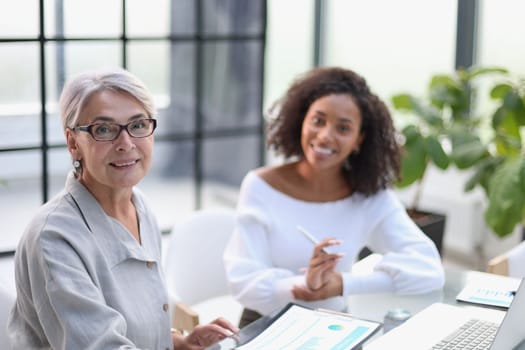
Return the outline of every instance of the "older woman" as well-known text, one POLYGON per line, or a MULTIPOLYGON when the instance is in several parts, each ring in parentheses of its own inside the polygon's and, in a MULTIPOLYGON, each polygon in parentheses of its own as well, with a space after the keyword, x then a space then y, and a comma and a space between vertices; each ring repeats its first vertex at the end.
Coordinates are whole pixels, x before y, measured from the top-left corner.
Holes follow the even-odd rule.
POLYGON ((142 194, 134 187, 147 173, 151 164, 154 139, 153 133, 157 125, 152 98, 143 83, 127 71, 118 69, 113 71, 86 73, 77 76, 66 84, 60 99, 60 110, 68 148, 72 158, 74 170, 68 176, 64 190, 40 209, 27 228, 16 252, 15 265, 17 300, 11 315, 8 328, 13 349, 200 349, 230 334, 237 329, 222 318, 199 328, 186 337, 171 332, 168 300, 161 269, 161 240, 158 225, 142 194))

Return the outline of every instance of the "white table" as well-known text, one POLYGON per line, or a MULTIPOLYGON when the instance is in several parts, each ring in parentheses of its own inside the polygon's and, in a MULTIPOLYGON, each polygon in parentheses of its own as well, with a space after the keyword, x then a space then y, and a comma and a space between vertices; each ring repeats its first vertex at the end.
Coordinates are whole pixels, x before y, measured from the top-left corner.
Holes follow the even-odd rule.
MULTIPOLYGON (((391 293, 385 293, 354 295, 348 297, 349 312, 355 316, 361 318, 383 323, 384 316, 390 309, 401 308, 408 310, 413 315, 425 308, 433 303, 438 302, 466 307, 477 307, 471 304, 456 301, 456 297, 463 287, 471 283, 478 284, 493 283, 497 285, 499 282, 509 279, 509 277, 502 276, 476 271, 471 271, 448 268, 445 271, 446 282, 443 289, 426 294, 402 296, 391 293)), ((270 317, 263 317, 242 329, 240 333, 241 344, 267 327, 270 317)), ((210 350, 221 350, 232 349, 237 344, 233 341, 225 340, 208 348, 210 350)), ((382 331, 379 331, 372 339, 382 335, 382 331)))
POLYGON ((438 302, 466 307, 474 307, 470 304, 456 301, 456 296, 466 284, 493 283, 496 285, 501 281, 509 279, 509 277, 502 276, 476 271, 470 271, 447 268, 445 271, 446 280, 444 289, 421 295, 415 295, 401 296, 390 293, 353 295, 348 297, 348 302, 349 312, 357 317, 363 318, 375 321, 382 322, 385 314, 388 310, 396 308, 402 308, 407 310, 413 315, 433 303, 438 302))

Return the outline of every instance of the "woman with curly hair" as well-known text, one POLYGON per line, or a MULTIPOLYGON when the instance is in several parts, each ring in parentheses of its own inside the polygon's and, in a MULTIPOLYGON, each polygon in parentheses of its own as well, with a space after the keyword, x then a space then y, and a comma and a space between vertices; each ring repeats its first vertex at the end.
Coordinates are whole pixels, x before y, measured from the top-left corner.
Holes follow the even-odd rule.
POLYGON ((249 172, 241 185, 236 226, 224 256, 228 278, 233 294, 245 306, 240 325, 244 326, 262 315, 271 314, 291 301, 313 307, 321 307, 341 311, 346 310, 345 296, 358 293, 394 292, 400 294, 422 293, 441 288, 444 282, 444 275, 439 254, 434 244, 412 221, 390 187, 398 179, 400 167, 400 148, 396 140, 396 133, 388 108, 369 88, 365 80, 353 71, 335 67, 314 68, 297 79, 276 106, 277 114, 268 126, 268 146, 288 160, 285 164, 260 168, 249 172), (352 274, 352 265, 365 245, 383 256, 370 274, 352 274), (319 243, 313 244, 301 232, 308 230, 319 243))

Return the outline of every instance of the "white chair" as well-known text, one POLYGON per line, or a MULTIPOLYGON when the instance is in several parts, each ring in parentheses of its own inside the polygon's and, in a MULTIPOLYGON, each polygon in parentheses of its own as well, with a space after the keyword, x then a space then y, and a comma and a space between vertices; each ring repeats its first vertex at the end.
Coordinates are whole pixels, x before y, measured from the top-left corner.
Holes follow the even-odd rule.
POLYGON ((487 272, 503 275, 514 277, 523 278, 525 277, 525 242, 520 243, 508 251, 489 260, 487 267, 487 272))
POLYGON ((164 262, 168 289, 171 295, 173 310, 173 327, 181 331, 189 332, 199 323, 205 324, 219 317, 224 317, 234 324, 238 324, 242 310, 242 306, 230 294, 223 263, 223 251, 233 231, 234 225, 235 213, 233 209, 202 209, 194 212, 187 218, 174 226, 171 232, 164 262))
POLYGON ((0 349, 10 349, 8 340, 7 331, 7 324, 8 318, 15 301, 15 296, 13 295, 6 289, 0 284, 0 349))

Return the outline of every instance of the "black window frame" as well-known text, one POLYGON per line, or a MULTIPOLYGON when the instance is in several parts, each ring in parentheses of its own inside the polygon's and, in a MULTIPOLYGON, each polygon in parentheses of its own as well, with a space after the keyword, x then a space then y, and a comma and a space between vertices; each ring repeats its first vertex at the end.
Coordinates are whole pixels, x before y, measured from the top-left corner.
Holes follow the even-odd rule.
MULTIPOLYGON (((202 202, 203 170, 202 151, 204 142, 211 139, 225 138, 241 136, 254 136, 258 138, 258 164, 263 165, 265 158, 264 123, 261 109, 261 117, 258 125, 250 127, 230 127, 205 131, 201 110, 202 100, 202 73, 203 55, 202 48, 206 43, 215 42, 249 42, 254 41, 261 44, 263 56, 260 60, 260 70, 261 94, 259 98, 262 110, 264 75, 264 49, 266 41, 266 0, 264 2, 262 17, 263 29, 261 33, 251 34, 210 34, 205 32, 202 24, 203 12, 203 0, 195 0, 195 20, 196 26, 194 34, 159 36, 128 36, 127 31, 126 0, 121 0, 121 9, 122 19, 120 35, 115 37, 67 37, 63 35, 63 0, 56 0, 56 21, 55 25, 57 33, 53 36, 46 36, 45 29, 45 0, 39 0, 38 16, 39 20, 39 32, 37 37, 0 38, 0 45, 4 44, 28 42, 38 43, 39 49, 39 60, 40 118, 40 144, 18 147, 0 147, 0 153, 9 152, 38 151, 41 156, 41 200, 43 204, 49 200, 50 186, 49 151, 58 148, 62 149, 66 147, 65 143, 50 143, 46 124, 48 113, 46 107, 48 92, 46 70, 46 46, 50 43, 64 44, 70 42, 121 42, 122 51, 121 55, 122 59, 121 64, 122 68, 128 68, 128 45, 133 42, 168 42, 172 44, 183 42, 192 42, 196 44, 196 55, 197 67, 194 71, 195 87, 195 110, 194 131, 169 133, 156 137, 156 142, 183 142, 192 141, 195 145, 193 154, 194 166, 193 173, 195 209, 201 208, 202 202)), ((57 45, 57 91, 60 91, 65 79, 63 45, 57 45)))
MULTIPOLYGON (((264 136, 264 119, 262 115, 262 106, 264 98, 264 54, 266 42, 266 22, 267 7, 266 0, 261 0, 261 31, 254 34, 244 34, 232 33, 220 34, 206 33, 204 29, 204 0, 194 0, 194 19, 195 27, 191 34, 173 34, 173 23, 170 28, 170 34, 166 36, 132 36, 127 34, 127 0, 120 0, 120 9, 122 17, 119 35, 102 37, 96 36, 69 37, 64 35, 64 25, 63 0, 55 0, 55 34, 47 36, 45 30, 46 0, 38 0, 38 30, 36 37, 3 37, 0 33, 0 45, 19 43, 38 43, 38 59, 39 73, 38 80, 40 113, 39 117, 40 139, 35 144, 0 147, 0 154, 37 151, 41 158, 39 179, 41 183, 40 194, 42 204, 49 200, 51 188, 51 171, 49 161, 49 152, 54 149, 66 149, 65 142, 51 142, 47 126, 49 114, 46 107, 48 101, 49 89, 46 67, 46 48, 52 42, 56 47, 56 85, 57 96, 61 90, 65 80, 65 63, 64 46, 72 42, 90 42, 94 43, 109 42, 120 43, 122 49, 120 66, 128 69, 128 48, 130 43, 143 42, 165 42, 172 46, 178 43, 194 43, 196 48, 196 67, 194 71, 195 87, 195 114, 193 130, 166 133, 156 136, 156 143, 194 143, 193 152, 191 156, 193 161, 192 183, 194 203, 194 209, 200 209, 202 205, 204 178, 203 148, 205 141, 238 137, 254 137, 257 145, 257 157, 256 162, 260 167, 264 164, 266 156, 264 136), (259 68, 260 94, 257 98, 260 108, 260 118, 256 124, 248 127, 238 126, 216 128, 212 130, 206 130, 202 114, 202 84, 203 46, 210 43, 226 43, 240 42, 244 43, 255 42, 261 49, 261 57, 257 63, 259 68)), ((15 251, 0 249, 0 257, 13 255, 15 251)))

